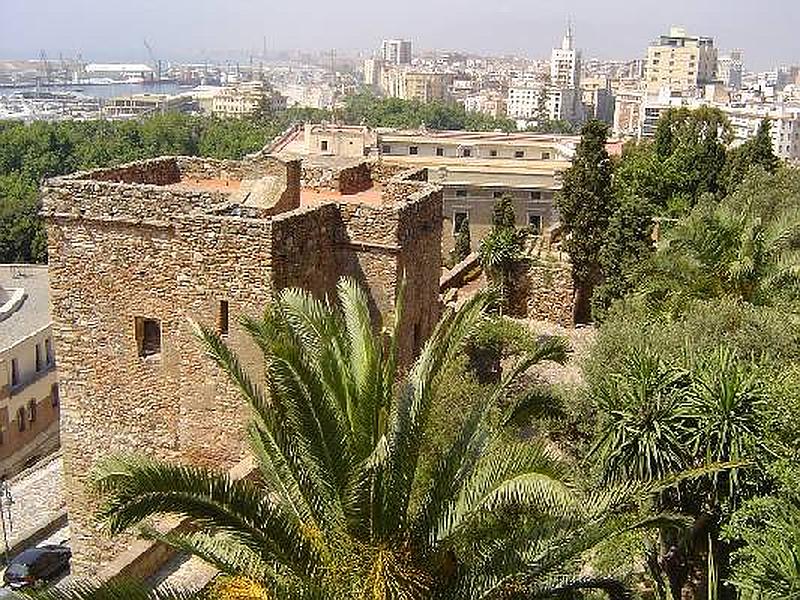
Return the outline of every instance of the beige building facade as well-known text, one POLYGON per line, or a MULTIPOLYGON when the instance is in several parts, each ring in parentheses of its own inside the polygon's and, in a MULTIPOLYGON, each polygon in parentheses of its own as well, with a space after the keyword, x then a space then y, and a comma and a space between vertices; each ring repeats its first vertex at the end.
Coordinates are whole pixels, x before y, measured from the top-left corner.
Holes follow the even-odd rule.
POLYGON ((211 99, 211 112, 214 116, 240 118, 254 113, 264 101, 269 101, 273 109, 286 108, 286 99, 275 93, 259 80, 221 87, 211 99))
POLYGON ((271 149, 275 153, 310 161, 319 156, 337 156, 344 158, 362 153, 383 164, 404 168, 427 168, 429 180, 443 188, 442 249, 445 257, 454 246, 454 233, 463 218, 469 219, 472 243, 474 250, 491 227, 491 213, 494 203, 506 193, 513 198, 517 226, 544 232, 556 225, 559 219, 554 201, 555 195, 561 187, 561 175, 569 167, 579 140, 577 136, 490 132, 407 130, 329 125, 307 125, 284 135, 271 149))
POLYGON ((0 265, 0 477, 11 477, 38 459, 57 450, 59 446, 59 410, 60 400, 56 369, 56 358, 51 326, 47 267, 43 265, 0 265))
POLYGON ((664 90, 681 93, 694 91, 715 79, 717 64, 717 50, 714 46, 714 38, 689 35, 684 28, 672 27, 668 35, 664 35, 648 46, 646 69, 646 88, 649 95, 657 95, 664 90))

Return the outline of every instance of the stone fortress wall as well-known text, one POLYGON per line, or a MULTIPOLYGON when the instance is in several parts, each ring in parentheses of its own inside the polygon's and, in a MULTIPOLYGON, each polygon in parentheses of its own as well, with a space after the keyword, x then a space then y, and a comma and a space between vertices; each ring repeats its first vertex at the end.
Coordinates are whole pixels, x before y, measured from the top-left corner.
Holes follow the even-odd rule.
MULTIPOLYGON (((229 317, 227 340, 254 374, 260 365, 258 353, 237 321, 243 315, 258 316, 277 291, 288 286, 304 287, 320 297, 333 294, 339 277, 350 274, 368 288, 374 319, 391 317, 400 279, 408 280, 400 342, 401 361, 409 362, 438 320, 442 200, 440 188, 425 182, 425 171, 384 179, 380 203, 363 203, 339 194, 309 206, 300 206, 301 164, 259 154, 240 162, 168 157, 49 180, 43 190, 43 212, 47 226, 54 341, 60 361, 63 452, 73 551, 73 571, 79 576, 93 576, 113 562, 131 542, 131 537, 107 538, 95 521, 97 502, 87 485, 96 462, 115 453, 132 453, 228 469, 245 457, 244 432, 247 416, 243 400, 206 356, 191 332, 188 319, 214 327, 226 305, 229 317), (224 184, 262 177, 285 178, 280 196, 269 210, 247 209, 224 184), (143 318, 160 324, 160 352, 140 357, 137 324, 143 318)), ((344 177, 353 190, 363 185, 363 169, 344 177)))

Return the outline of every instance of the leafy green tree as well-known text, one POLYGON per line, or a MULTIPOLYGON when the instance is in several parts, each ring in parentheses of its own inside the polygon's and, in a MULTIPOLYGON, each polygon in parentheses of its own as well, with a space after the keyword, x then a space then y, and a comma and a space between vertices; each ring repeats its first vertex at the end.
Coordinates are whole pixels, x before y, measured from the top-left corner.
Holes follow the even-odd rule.
POLYGON ((453 258, 455 265, 466 259, 471 254, 471 241, 469 221, 468 218, 464 218, 461 222, 456 234, 455 245, 453 251, 453 258))
POLYGON ((364 124, 374 127, 416 128, 424 125, 429 128, 439 130, 462 130, 489 131, 499 129, 505 131, 516 131, 516 124, 511 119, 496 118, 479 113, 466 112, 462 105, 437 101, 426 103, 415 101, 408 101, 396 98, 379 98, 368 91, 345 98, 342 116, 344 121, 351 124, 364 124))
POLYGON ((748 140, 740 146, 730 151, 728 155, 723 176, 724 188, 728 193, 735 191, 751 169, 760 168, 769 173, 774 173, 779 165, 779 159, 774 153, 770 132, 771 126, 768 119, 764 119, 760 124, 755 137, 748 140))
POLYGON ((494 203, 492 213, 492 227, 497 230, 507 228, 516 228, 516 218, 511 194, 504 194, 494 203))
POLYGON ((567 469, 546 444, 508 439, 503 428, 507 412, 491 417, 518 377, 534 364, 564 350, 561 345, 541 344, 521 360, 487 398, 478 398, 450 444, 439 450, 427 485, 417 490, 421 446, 442 372, 463 354, 463 347, 481 321, 484 301, 478 295, 456 312, 448 310, 412 368, 396 382, 396 337, 391 327, 385 338, 373 333, 366 296, 354 283, 343 279, 338 288, 340 312, 297 289, 284 290, 262 319, 247 319, 243 323, 264 355, 267 379, 263 384, 251 379, 230 349, 209 329, 197 331, 211 356, 239 389, 255 414, 249 437, 259 476, 240 481, 204 468, 161 463, 143 458, 115 458, 96 473, 96 486, 106 500, 102 515, 112 532, 120 532, 155 515, 172 512, 195 526, 170 535, 149 534, 212 563, 224 573, 248 577, 263 584, 278 598, 352 598, 387 599, 528 597, 593 587, 605 588, 615 600, 628 596, 610 581, 570 580, 575 558, 600 540, 637 522, 640 516, 625 511, 633 496, 619 491, 583 497, 571 483, 567 469))
POLYGON ((722 189, 722 175, 726 160, 726 148, 733 138, 727 117, 719 109, 704 107, 692 110, 685 108, 667 110, 661 117, 657 125, 653 144, 654 152, 669 183, 661 199, 674 215, 679 215, 692 207, 704 193, 718 194, 722 189))
POLYGON ((618 200, 617 207, 610 220, 599 256, 599 262, 603 277, 603 282, 595 288, 592 300, 592 313, 596 319, 603 316, 613 301, 623 297, 634 288, 636 273, 643 261, 648 259, 654 251, 653 232, 653 205, 637 196, 625 196, 618 200))
POLYGON ((595 286, 602 282, 602 272, 600 264, 600 253, 614 207, 611 184, 613 166, 605 147, 608 133, 608 126, 599 121, 590 121, 584 127, 572 166, 563 175, 563 187, 556 200, 565 237, 564 248, 571 256, 573 279, 576 286, 575 321, 582 324, 590 320, 590 300, 595 286))
POLYGON ((34 182, 18 174, 0 176, 0 262, 9 263, 19 263, 42 262, 46 261, 46 237, 43 225, 38 215, 39 207, 37 189, 34 182))

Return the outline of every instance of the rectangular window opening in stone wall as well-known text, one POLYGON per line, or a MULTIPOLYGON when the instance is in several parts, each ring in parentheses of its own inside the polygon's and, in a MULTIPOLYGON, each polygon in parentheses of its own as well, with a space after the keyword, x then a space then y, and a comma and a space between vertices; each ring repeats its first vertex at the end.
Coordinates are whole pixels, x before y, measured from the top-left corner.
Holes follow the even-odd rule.
POLYGON ((501 191, 494 191, 493 194, 493 198, 495 199, 499 199, 503 197, 503 192, 501 191))
POLYGON ((41 346, 38 342, 35 345, 35 368, 36 372, 40 372, 43 368, 42 354, 41 350, 41 346))
POLYGON ((322 140, 321 143, 321 151, 325 152, 328 151, 328 141, 326 140, 322 140))
POLYGON ((528 225, 534 235, 540 235, 542 226, 542 219, 541 215, 530 213, 528 213, 528 225))
POLYGON ((437 147, 436 150, 436 156, 444 156, 444 148, 440 147, 437 147))
POLYGON ((410 146, 409 149, 409 155, 418 155, 419 151, 419 150, 418 146, 410 146))
POLYGON ((542 155, 542 160, 549 160, 551 156, 550 152, 543 152, 542 155))
POLYGON ((465 189, 457 189, 455 192, 455 196, 458 197, 463 198, 467 197, 467 190, 465 189))
POLYGON ((20 379, 19 366, 18 359, 12 357, 11 364, 11 382, 12 388, 20 384, 20 379))
POLYGON ((382 145, 381 150, 382 154, 391 154, 391 146, 389 145, 382 145))
POLYGON ((18 428, 19 432, 24 432, 26 429, 26 410, 24 405, 17 410, 17 414, 18 428))
POLYGON ((59 387, 57 383, 53 383, 51 386, 51 391, 50 396, 51 400, 51 404, 53 408, 58 408, 60 401, 60 396, 59 387))
POLYGON ((141 357, 147 357, 159 355, 161 352, 161 322, 155 319, 142 317, 135 317, 135 330, 138 354, 141 357))
POLYGON ((31 399, 28 404, 28 410, 29 422, 34 423, 37 419, 37 403, 35 399, 31 399))
POLYGON ((218 330, 220 335, 228 335, 229 331, 229 302, 226 300, 220 300, 219 305, 217 322, 218 320, 218 330))
POLYGON ((530 194, 530 199, 533 200, 541 200, 542 198, 542 192, 537 190, 535 191, 531 191, 530 194))
POLYGON ((498 155, 498 154, 497 150, 490 150, 490 157, 497 157, 498 155))
POLYGON ((525 151, 515 151, 515 158, 524 158, 525 153, 523 152, 525 151))

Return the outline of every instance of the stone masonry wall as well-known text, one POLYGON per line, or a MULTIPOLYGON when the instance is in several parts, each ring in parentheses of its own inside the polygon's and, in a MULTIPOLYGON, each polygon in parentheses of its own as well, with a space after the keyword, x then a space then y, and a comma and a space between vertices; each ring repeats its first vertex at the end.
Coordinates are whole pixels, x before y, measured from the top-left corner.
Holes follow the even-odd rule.
POLYGON ((313 163, 307 160, 302 164, 302 183, 304 187, 318 190, 333 190, 345 195, 355 194, 367 190, 373 186, 370 166, 366 161, 347 166, 337 166, 313 163))
POLYGON ((115 453, 133 453, 227 469, 245 456, 246 407, 236 391, 210 361, 189 327, 189 318, 215 328, 222 299, 228 302, 230 330, 226 339, 256 377, 262 372, 259 353, 237 322, 242 315, 259 316, 277 290, 293 285, 332 297, 338 277, 351 274, 368 287, 376 322, 392 313, 399 280, 405 274, 407 282, 404 328, 401 334, 401 360, 407 364, 437 320, 442 202, 438 188, 418 181, 411 197, 377 206, 345 203, 298 209, 265 219, 209 214, 217 198, 202 192, 183 194, 153 185, 130 185, 70 178, 48 181, 43 200, 47 226, 54 342, 60 361, 63 447, 68 506, 72 535, 74 573, 90 577, 114 562, 131 540, 124 536, 108 539, 95 521, 97 502, 86 483, 96 463, 115 453), (161 353, 155 356, 139 357, 134 326, 137 317, 157 319, 161 326, 161 353))
POLYGON ((438 191, 431 193, 425 191, 411 197, 410 201, 401 208, 399 218, 399 243, 400 249, 397 265, 398 278, 406 277, 404 316, 407 324, 402 331, 399 342, 401 363, 409 364, 411 358, 417 356, 425 340, 429 337, 438 321, 441 309, 438 283, 441 274, 442 192, 438 191), (437 282, 436 286, 430 285, 433 280, 437 282))
POLYGON ((363 162, 353 166, 341 169, 339 173, 339 179, 338 190, 344 195, 349 195, 361 192, 371 188, 373 184, 370 169, 367 163, 363 162))
POLYGON ((574 288, 570 265, 552 258, 534 260, 527 272, 527 315, 530 319, 555 323, 565 327, 574 327, 574 288))
POLYGON ((226 467, 242 458, 246 410, 237 394, 212 365, 188 327, 188 317, 214 327, 220 299, 229 300, 231 329, 228 342, 254 367, 256 353, 236 321, 243 314, 258 314, 270 297, 270 223, 250 223, 235 219, 199 222, 187 219, 174 227, 157 228, 138 225, 55 218, 48 224, 54 340, 62 363, 63 447, 76 574, 92 575, 126 545, 125 539, 108 539, 99 534, 94 518, 96 503, 85 483, 97 461, 117 451, 226 467), (162 351, 157 357, 139 358, 135 338, 135 317, 154 318, 160 320, 162 351))
POLYGON ((153 159, 145 160, 118 167, 100 169, 88 172, 80 172, 63 179, 91 179, 95 181, 107 181, 111 182, 145 184, 162 186, 176 183, 182 178, 176 157, 161 157, 153 159))
POLYGON ((166 224, 178 213, 185 213, 197 210, 209 210, 228 200, 229 193, 214 191, 171 189, 149 184, 135 185, 105 181, 79 180, 59 180, 55 184, 49 181, 42 191, 45 201, 42 214, 102 219, 110 221, 151 222, 155 224, 166 224))

